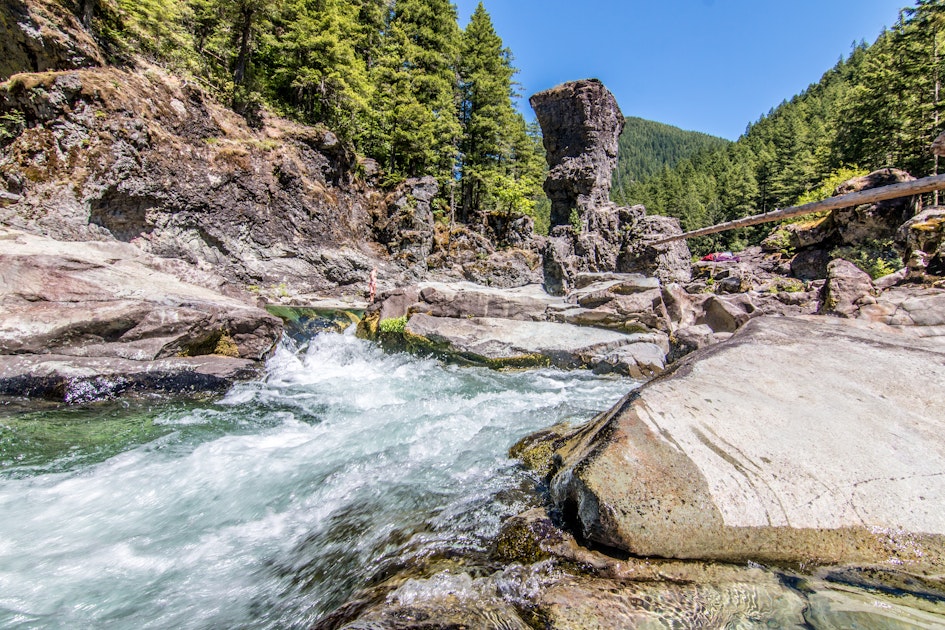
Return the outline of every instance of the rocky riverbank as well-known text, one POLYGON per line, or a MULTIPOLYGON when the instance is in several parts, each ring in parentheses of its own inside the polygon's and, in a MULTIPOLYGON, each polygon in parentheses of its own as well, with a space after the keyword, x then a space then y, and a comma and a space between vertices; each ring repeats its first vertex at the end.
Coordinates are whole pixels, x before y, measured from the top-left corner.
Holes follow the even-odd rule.
POLYGON ((222 392, 236 380, 254 377, 282 334, 282 321, 250 303, 246 295, 223 294, 226 284, 219 276, 198 271, 176 261, 150 256, 131 245, 106 241, 64 242, 8 228, 0 228, 0 305, 4 314, 0 322, 0 394, 11 396, 35 396, 79 403, 133 392, 196 393, 207 391, 222 392))

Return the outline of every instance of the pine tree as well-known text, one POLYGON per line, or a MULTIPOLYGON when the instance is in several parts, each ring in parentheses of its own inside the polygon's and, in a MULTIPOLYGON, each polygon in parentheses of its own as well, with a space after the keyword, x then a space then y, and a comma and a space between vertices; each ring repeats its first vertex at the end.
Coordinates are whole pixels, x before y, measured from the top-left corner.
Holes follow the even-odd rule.
POLYGON ((508 214, 532 211, 543 171, 542 164, 533 139, 529 137, 524 120, 514 107, 513 77, 516 71, 512 66, 511 54, 495 31, 490 17, 480 2, 462 36, 459 70, 459 79, 461 99, 460 118, 463 133, 460 143, 461 202, 459 217, 461 221, 477 224, 482 222, 487 211, 497 211, 508 214))
POLYGON ((372 103, 375 120, 369 135, 368 150, 396 177, 435 175, 442 185, 450 181, 460 132, 455 97, 455 65, 460 34, 455 9, 448 0, 399 0, 395 5, 385 33, 379 56, 371 70, 375 93, 372 103))
POLYGON ((356 49, 363 31, 358 21, 359 6, 345 0, 322 0, 317 3, 310 0, 287 0, 283 12, 279 15, 277 29, 266 45, 267 81, 270 91, 278 101, 285 103, 303 120, 310 123, 323 123, 344 137, 352 138, 366 117, 371 91, 365 62, 356 49))

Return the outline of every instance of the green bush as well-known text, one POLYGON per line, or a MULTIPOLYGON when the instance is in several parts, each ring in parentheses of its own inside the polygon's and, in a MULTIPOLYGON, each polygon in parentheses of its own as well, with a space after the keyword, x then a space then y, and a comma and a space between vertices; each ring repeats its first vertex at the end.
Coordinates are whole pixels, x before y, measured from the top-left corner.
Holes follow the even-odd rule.
POLYGON ((875 279, 888 275, 902 268, 904 265, 891 240, 880 241, 874 240, 869 240, 856 245, 841 247, 830 251, 830 258, 842 258, 851 262, 875 279))
POLYGON ((396 318, 390 318, 382 319, 379 323, 379 329, 381 333, 404 333, 407 321, 407 315, 396 318))

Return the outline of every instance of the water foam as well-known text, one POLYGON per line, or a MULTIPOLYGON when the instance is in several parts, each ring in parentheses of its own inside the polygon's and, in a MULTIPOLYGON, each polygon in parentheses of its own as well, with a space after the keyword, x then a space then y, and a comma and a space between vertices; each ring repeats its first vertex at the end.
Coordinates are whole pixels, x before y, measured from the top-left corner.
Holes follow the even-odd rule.
POLYGON ((403 355, 390 355, 350 335, 322 334, 300 349, 285 341, 270 362, 265 380, 235 386, 220 402, 187 409, 159 410, 149 419, 168 434, 97 463, 77 465, 62 472, 33 473, 12 467, 0 473, 0 624, 55 627, 304 627, 331 610, 378 571, 443 553, 472 553, 483 550, 503 518, 527 505, 530 480, 506 455, 508 447, 524 434, 563 420, 585 420, 629 391, 630 381, 550 370, 506 373, 456 367, 403 355))

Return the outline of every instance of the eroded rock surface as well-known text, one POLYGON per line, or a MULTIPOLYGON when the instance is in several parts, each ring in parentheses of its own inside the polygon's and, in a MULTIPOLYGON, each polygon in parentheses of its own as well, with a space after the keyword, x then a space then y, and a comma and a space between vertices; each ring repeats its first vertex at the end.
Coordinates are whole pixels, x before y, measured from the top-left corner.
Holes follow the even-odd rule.
POLYGON ((640 556, 742 561, 829 563, 874 562, 939 571, 945 566, 945 514, 938 508, 945 500, 943 427, 945 356, 941 348, 896 330, 829 318, 764 318, 751 320, 730 341, 684 359, 670 375, 658 378, 580 431, 556 453, 563 459, 551 483, 554 500, 587 539, 640 556))
POLYGON ((75 398, 76 383, 96 383, 103 394, 152 389, 163 390, 218 389, 236 379, 256 374, 251 368, 267 357, 283 331, 281 320, 235 297, 228 297, 209 287, 224 286, 222 280, 194 269, 190 274, 204 286, 185 282, 165 271, 168 262, 145 255, 129 244, 104 242, 63 242, 4 228, 0 230, 0 352, 0 388, 5 393, 75 398))
POLYGON ((51 0, 5 0, 0 6, 0 31, 4 34, 0 41, 0 80, 5 80, 15 73, 27 71, 38 72, 104 65, 104 55, 90 33, 83 28, 78 18, 62 3, 51 0))
POLYGON ((690 279, 689 252, 684 240, 655 246, 653 241, 681 232, 678 220, 665 217, 647 216, 643 206, 621 207, 609 201, 612 173, 616 165, 618 138, 624 124, 624 118, 612 94, 596 79, 566 83, 533 96, 530 100, 541 126, 550 170, 544 186, 551 201, 551 232, 542 249, 545 287, 551 294, 564 295, 569 291, 576 275, 582 272, 607 272, 642 273, 655 276, 666 282, 684 282, 690 279))
POLYGON ((0 157, 0 187, 20 197, 19 202, 0 208, 0 222, 62 240, 110 240, 130 243, 146 252, 166 258, 176 258, 226 276, 232 283, 256 289, 270 297, 366 286, 371 269, 377 265, 385 276, 395 276, 397 267, 372 243, 370 209, 384 201, 355 180, 356 156, 331 132, 268 117, 260 130, 250 129, 242 118, 219 105, 199 89, 153 66, 131 71, 109 68, 17 75, 0 86, 0 113, 23 120, 0 157))
POLYGON ((572 210, 596 207, 609 203, 612 173, 617 163, 618 138, 626 123, 615 98, 599 80, 590 79, 566 83, 532 96, 529 101, 535 112, 543 132, 543 140, 550 170, 543 188, 552 203, 551 226, 568 225, 572 210))
POLYGON ((590 368, 605 372, 619 372, 638 378, 651 376, 662 371, 667 348, 665 336, 654 334, 641 334, 631 335, 600 329, 566 324, 481 317, 465 318, 446 318, 417 314, 410 318, 406 325, 408 337, 421 338, 433 349, 445 351, 469 361, 500 366, 552 365, 565 368, 590 368))

